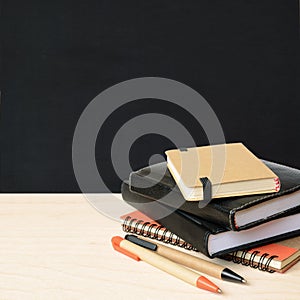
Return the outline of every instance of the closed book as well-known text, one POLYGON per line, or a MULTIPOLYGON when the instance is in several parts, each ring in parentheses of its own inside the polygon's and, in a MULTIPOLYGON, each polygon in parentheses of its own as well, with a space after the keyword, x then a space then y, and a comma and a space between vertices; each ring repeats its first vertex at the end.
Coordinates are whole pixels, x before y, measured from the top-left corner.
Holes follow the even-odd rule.
POLYGON ((185 201, 176 183, 168 169, 166 163, 156 164, 131 173, 129 180, 130 184, 130 190, 134 193, 142 195, 153 201, 160 201, 168 206, 176 208, 200 217, 204 219, 220 225, 225 228, 235 231, 243 230, 269 221, 300 207, 300 170, 279 164, 267 161, 262 161, 267 167, 277 174, 280 179, 281 185, 281 192, 233 197, 212 199, 205 207, 199 208, 198 202, 190 201, 185 201))
POLYGON ((296 237, 285 240, 275 243, 268 244, 263 246, 245 250, 241 251, 237 251, 223 256, 224 259, 231 260, 236 263, 240 263, 243 265, 258 269, 263 271, 267 271, 271 273, 275 272, 283 273, 290 268, 300 260, 300 236, 296 237))
POLYGON ((257 226, 256 227, 237 232, 228 230, 221 226, 190 214, 178 209, 174 210, 167 206, 158 202, 154 205, 148 205, 152 200, 139 194, 131 192, 127 182, 123 182, 122 187, 122 196, 124 200, 133 207, 165 227, 187 242, 191 244, 201 252, 210 257, 214 257, 234 251, 247 249, 277 241, 286 238, 300 235, 300 209, 294 210, 293 214, 283 216, 279 218, 257 226), (157 214, 163 216, 157 220, 157 214))
POLYGON ((253 194, 263 194, 273 192, 278 192, 280 189, 280 182, 277 175, 241 143, 231 143, 227 144, 213 145, 189 148, 172 149, 165 152, 167 156, 168 167, 184 197, 188 201, 207 200, 204 191, 209 181, 209 197, 220 198, 253 194))

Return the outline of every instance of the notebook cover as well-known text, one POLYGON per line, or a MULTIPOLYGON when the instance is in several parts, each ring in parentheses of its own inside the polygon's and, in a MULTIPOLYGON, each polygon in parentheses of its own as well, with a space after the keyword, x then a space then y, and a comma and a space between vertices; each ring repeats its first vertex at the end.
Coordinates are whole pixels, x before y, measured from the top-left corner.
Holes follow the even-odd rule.
MULTIPOLYGON (((182 210, 200 217, 220 225, 228 229, 236 231, 247 229, 279 217, 283 214, 291 212, 293 208, 284 210, 267 218, 263 218, 239 227, 235 225, 235 214, 236 212, 273 199, 296 191, 300 189, 300 170, 267 161, 263 161, 267 166, 277 174, 281 182, 281 188, 280 192, 276 193, 241 196, 237 197, 221 198, 213 199, 208 205, 203 208, 198 208, 198 202, 185 201, 180 191, 168 169, 166 163, 156 164, 131 173, 129 180, 131 191, 145 196, 153 201, 161 199, 167 205, 174 207, 178 207, 182 210), (141 187, 148 186, 145 188, 141 187)), ((300 207, 300 198, 298 207, 300 207)))
POLYGON ((283 243, 277 242, 279 243, 274 243, 259 247, 255 248, 256 249, 251 249, 251 253, 252 252, 256 250, 260 251, 262 253, 267 253, 270 255, 274 255, 279 256, 275 259, 282 262, 287 259, 291 256, 295 254, 299 249, 299 242, 298 245, 291 246, 287 246, 283 243), (294 247, 297 246, 298 248, 294 247))
MULTIPOLYGON (((130 191, 128 182, 123 182, 122 187, 122 197, 128 204, 155 220, 158 209, 165 217, 159 219, 158 223, 164 226, 187 242, 191 244, 201 252, 209 257, 214 257, 235 251, 252 248, 291 237, 296 236, 300 234, 300 230, 268 238, 262 241, 246 244, 239 247, 224 250, 210 255, 208 251, 208 239, 211 234, 215 234, 227 231, 224 227, 205 220, 199 217, 187 213, 179 209, 175 210, 163 204, 157 203, 157 206, 149 205, 144 205, 151 202, 151 199, 130 191)), ((294 213, 300 212, 300 209, 294 211, 294 213)))
POLYGON ((232 143, 228 144, 216 145, 190 148, 185 148, 184 150, 176 149, 165 151, 169 161, 171 161, 178 174, 181 174, 181 181, 188 187, 202 187, 201 181, 198 178, 207 177, 211 180, 212 184, 220 184, 254 180, 277 178, 276 174, 265 165, 250 151, 241 143, 232 143), (220 162, 216 162, 214 156, 221 156, 223 152, 224 156, 224 165, 220 162), (221 178, 212 172, 212 167, 217 170, 219 167, 223 175, 221 178), (181 169, 185 170, 185 166, 187 171, 181 173, 181 169), (195 168, 195 165, 199 165, 199 169, 195 168), (194 172, 190 170, 196 170, 194 172))
POLYGON ((229 260, 231 260, 236 263, 240 263, 247 266, 249 265, 256 268, 262 269, 266 268, 270 272, 278 272, 283 273, 299 261, 300 257, 300 236, 288 239, 275 243, 273 243, 241 251, 237 251, 226 255, 222 258, 229 260), (290 262, 286 263, 280 268, 276 266, 278 262, 284 263, 287 259, 291 259, 292 256, 294 256, 290 262))

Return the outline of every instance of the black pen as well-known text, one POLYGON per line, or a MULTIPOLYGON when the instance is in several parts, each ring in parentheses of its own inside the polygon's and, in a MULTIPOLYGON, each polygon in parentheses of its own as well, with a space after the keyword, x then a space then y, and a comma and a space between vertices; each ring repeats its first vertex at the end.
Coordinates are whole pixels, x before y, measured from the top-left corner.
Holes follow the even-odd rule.
POLYGON ((153 243, 137 237, 134 235, 126 235, 124 238, 138 245, 156 252, 160 255, 166 257, 170 260, 206 274, 214 277, 220 279, 233 282, 237 282, 246 283, 245 279, 231 270, 223 266, 210 262, 171 248, 160 244, 153 243))

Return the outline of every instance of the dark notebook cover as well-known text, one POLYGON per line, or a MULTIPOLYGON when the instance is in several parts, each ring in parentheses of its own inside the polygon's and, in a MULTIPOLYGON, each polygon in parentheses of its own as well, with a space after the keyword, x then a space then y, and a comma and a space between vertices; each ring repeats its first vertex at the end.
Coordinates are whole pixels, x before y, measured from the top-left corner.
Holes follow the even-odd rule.
POLYGON ((245 196, 221 198, 213 199, 209 204, 199 209, 198 202, 190 201, 185 201, 180 191, 168 169, 165 163, 156 164, 131 173, 129 181, 131 191, 142 195, 154 201, 159 200, 165 204, 171 206, 200 217, 217 224, 230 230, 237 231, 253 227, 279 217, 283 214, 291 212, 297 207, 300 207, 300 195, 299 198, 299 204, 292 208, 284 209, 268 217, 263 217, 254 221, 241 226, 237 226, 235 216, 237 212, 251 207, 297 191, 300 189, 300 170, 267 161, 262 161, 280 178, 281 186, 280 192, 276 193, 251 195, 245 196))
MULTIPOLYGON (((248 249, 291 237, 298 236, 300 233, 299 229, 283 234, 274 236, 261 240, 241 245, 240 246, 224 250, 211 254, 208 252, 208 246, 209 236, 228 231, 228 230, 221 226, 185 212, 179 209, 175 210, 163 204, 157 203, 155 206, 151 205, 146 205, 152 202, 151 199, 130 191, 128 182, 123 182, 122 187, 122 196, 124 201, 159 223, 178 236, 187 242, 191 244, 201 252, 209 257, 214 257, 235 251, 248 249), (160 214, 165 216, 157 220, 158 209, 160 214)), ((292 214, 300 213, 300 209, 295 209, 292 214)), ((287 213, 282 216, 288 215, 287 213)))

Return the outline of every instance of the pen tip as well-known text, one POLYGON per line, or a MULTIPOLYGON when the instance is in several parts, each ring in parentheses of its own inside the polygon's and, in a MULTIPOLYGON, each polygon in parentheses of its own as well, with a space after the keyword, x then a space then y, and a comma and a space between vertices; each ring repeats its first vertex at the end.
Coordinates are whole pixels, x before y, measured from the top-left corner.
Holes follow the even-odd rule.
POLYGON ((244 279, 242 279, 242 283, 246 283, 248 282, 244 279))
POLYGON ((221 273, 221 277, 224 281, 225 280, 233 282, 237 282, 241 283, 241 282, 245 283, 246 281, 245 279, 231 270, 225 267, 221 273))
POLYGON ((217 291, 218 293, 222 293, 222 291, 219 287, 217 291))

